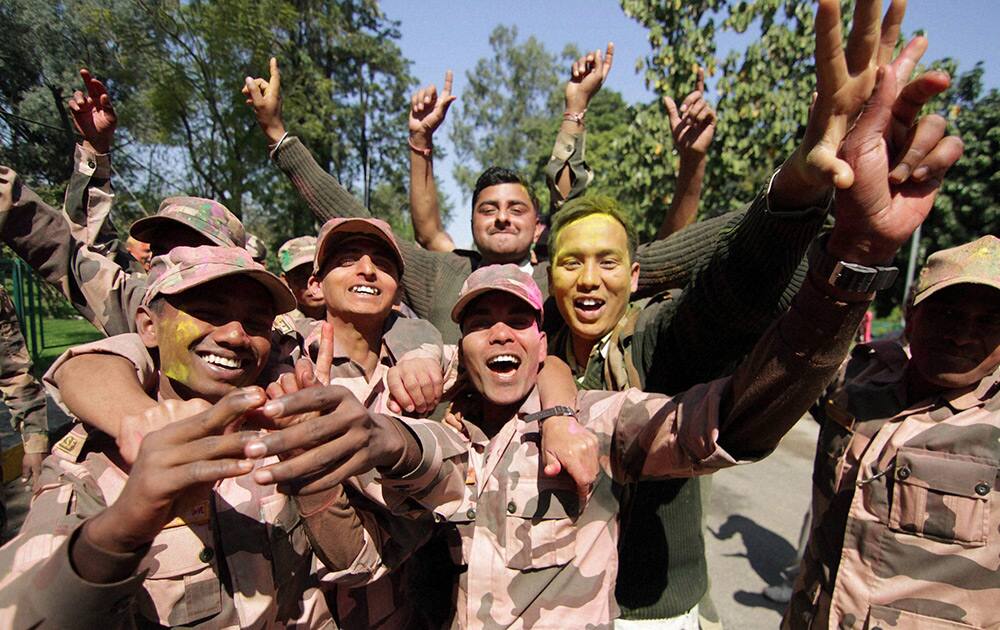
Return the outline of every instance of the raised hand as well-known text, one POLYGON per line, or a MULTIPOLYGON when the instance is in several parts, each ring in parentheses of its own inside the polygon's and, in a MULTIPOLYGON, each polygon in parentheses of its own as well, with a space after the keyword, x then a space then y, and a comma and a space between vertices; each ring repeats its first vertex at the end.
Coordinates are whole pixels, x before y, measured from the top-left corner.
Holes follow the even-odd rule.
POLYGON ((117 123, 117 117, 106 88, 103 83, 93 77, 85 67, 79 71, 87 94, 77 90, 67 103, 73 118, 74 125, 83 137, 85 147, 97 153, 107 153, 110 149, 117 123))
POLYGON ((449 107, 457 97, 452 95, 453 75, 452 70, 447 70, 445 76, 443 89, 439 97, 435 84, 419 89, 411 98, 411 106, 408 124, 411 140, 421 148, 426 148, 430 146, 432 135, 445 119, 449 107))
POLYGON ((592 97, 598 92, 606 79, 613 65, 614 44, 610 41, 603 56, 601 50, 597 49, 592 52, 582 56, 574 62, 571 68, 571 77, 566 85, 565 94, 566 112, 581 113, 586 110, 592 97))
POLYGON ((280 425, 281 418, 309 414, 309 418, 281 430, 261 435, 247 444, 245 454, 250 458, 295 453, 292 457, 255 471, 254 480, 261 484, 277 483, 289 494, 310 494, 331 488, 350 477, 367 472, 377 467, 384 468, 393 466, 400 460, 405 449, 404 433, 406 429, 398 425, 398 421, 388 416, 371 413, 344 387, 332 385, 309 388, 268 403, 261 411, 280 425))
POLYGON ((927 72, 901 89, 897 89, 897 65, 880 68, 878 87, 842 145, 840 157, 854 173, 853 186, 838 193, 836 199, 836 223, 827 246, 828 252, 846 261, 870 265, 886 264, 928 215, 946 172, 961 156, 964 146, 958 136, 946 136, 946 122, 939 115, 929 115, 912 124, 922 106, 935 95, 947 89, 950 79, 942 72, 927 72), (890 167, 908 159, 906 170, 908 177, 903 178, 894 170, 894 177, 890 178, 890 167), (894 127, 908 129, 907 134, 894 137, 894 127))
POLYGON ((772 198, 784 205, 801 206, 824 197, 830 188, 846 189, 852 185, 855 173, 848 163, 838 156, 841 144, 874 89, 877 67, 890 63, 905 10, 905 0, 893 0, 880 24, 881 0, 856 0, 852 28, 845 48, 841 31, 840 0, 819 0, 816 15, 816 45, 815 52, 817 83, 815 102, 811 110, 803 141, 782 167, 772 186, 772 198))
POLYGON ((88 523, 88 534, 93 542, 102 548, 115 552, 131 552, 152 541, 172 518, 184 515, 185 507, 200 498, 207 496, 212 484, 220 480, 245 474, 252 469, 254 463, 243 457, 244 446, 256 433, 229 432, 250 411, 264 404, 266 399, 261 388, 251 387, 232 391, 210 408, 189 418, 174 422, 145 436, 122 492, 117 501, 88 523))
POLYGON ((686 96, 679 109, 671 96, 664 96, 663 101, 668 113, 674 144, 682 160, 687 159, 697 159, 705 156, 714 137, 717 119, 715 111, 704 97, 704 69, 698 66, 695 90, 686 96))
POLYGON ((271 144, 278 143, 286 132, 282 117, 281 76, 276 58, 272 57, 269 63, 270 76, 266 82, 263 78, 246 77, 242 92, 246 97, 246 103, 253 107, 254 113, 259 125, 271 144))

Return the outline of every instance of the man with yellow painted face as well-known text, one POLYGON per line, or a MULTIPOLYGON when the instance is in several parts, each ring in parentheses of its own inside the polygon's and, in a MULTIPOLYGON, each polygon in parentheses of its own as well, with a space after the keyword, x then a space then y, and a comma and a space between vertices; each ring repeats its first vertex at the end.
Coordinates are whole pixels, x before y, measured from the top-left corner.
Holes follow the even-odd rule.
MULTIPOLYGON (((146 385, 159 402, 156 410, 170 421, 146 437, 136 460, 127 466, 113 442, 94 438, 78 451, 58 447, 45 463, 41 487, 19 537, 0 550, 0 625, 6 628, 49 627, 331 627, 334 623, 323 592, 335 581, 351 577, 351 569, 333 574, 321 563, 302 525, 310 518, 299 504, 309 493, 285 494, 273 484, 259 484, 250 476, 256 466, 277 463, 276 457, 258 463, 243 451, 259 433, 239 430, 247 422, 266 427, 281 426, 281 413, 271 413, 264 391, 253 385, 268 358, 272 319, 296 305, 290 291, 239 247, 180 247, 154 260, 136 326, 141 343, 158 353, 157 368, 146 385)), ((348 433, 361 433, 366 445, 354 451, 358 464, 347 475, 378 467, 390 474, 397 464, 414 471, 420 460, 417 442, 388 415, 375 418, 387 432, 360 425, 346 410, 361 407, 343 388, 321 388, 335 411, 313 407, 327 425, 345 419, 348 433)), ((364 537, 360 524, 351 523, 337 533, 364 537)), ((121 338, 109 338, 93 344, 112 350, 121 338)))
MULTIPOLYGON (((885 184, 885 172, 855 168, 861 154, 855 145, 830 152, 829 147, 839 147, 849 126, 844 121, 854 121, 870 92, 880 65, 900 75, 890 95, 878 95, 908 112, 898 138, 916 121, 920 105, 947 86, 937 76, 923 75, 908 83, 909 76, 927 44, 921 37, 910 43, 893 62, 893 45, 897 39, 905 4, 896 0, 881 23, 882 44, 870 47, 850 38, 845 51, 840 41, 817 40, 818 92, 803 141, 757 196, 725 248, 717 249, 710 263, 701 267, 682 293, 629 302, 639 278, 635 231, 613 200, 597 196, 569 201, 555 218, 550 233, 550 291, 566 325, 549 332, 549 351, 567 360, 583 389, 621 389, 634 386, 646 391, 671 394, 720 376, 754 345, 764 327, 786 306, 785 297, 763 278, 786 277, 795 286, 802 277, 795 272, 808 244, 807 233, 817 234, 824 209, 816 207, 811 213, 805 205, 825 206, 833 189, 863 189, 885 184), (867 59, 867 83, 837 70, 847 60, 867 59), (737 320, 728 319, 728 313, 741 313, 737 320)), ((626 621, 674 619, 683 629, 698 625, 696 606, 707 588, 698 481, 639 482, 623 488, 621 563, 617 594, 626 621)), ((855 9, 854 28, 879 32, 878 7, 870 0, 860 0, 855 9)), ((833 32, 840 17, 838 3, 824 2, 817 16, 816 34, 833 32)), ((905 160, 917 159, 894 144, 887 147, 905 160)), ((939 152, 955 160, 949 140, 939 152)), ((922 129, 935 125, 928 117, 919 122, 922 129)), ((922 182, 904 182, 919 189, 922 182)))

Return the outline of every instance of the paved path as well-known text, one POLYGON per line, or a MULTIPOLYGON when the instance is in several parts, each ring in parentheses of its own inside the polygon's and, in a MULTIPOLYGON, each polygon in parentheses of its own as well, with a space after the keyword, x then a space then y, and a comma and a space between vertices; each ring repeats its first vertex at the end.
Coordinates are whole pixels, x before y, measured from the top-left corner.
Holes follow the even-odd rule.
POLYGON ((811 470, 819 426, 807 415, 791 431, 772 455, 759 463, 722 471, 714 475, 707 524, 706 541, 713 599, 726 628, 736 630, 772 630, 778 627, 784 607, 766 599, 760 594, 766 586, 781 582, 781 569, 793 563, 804 514, 808 506, 811 489, 811 470))

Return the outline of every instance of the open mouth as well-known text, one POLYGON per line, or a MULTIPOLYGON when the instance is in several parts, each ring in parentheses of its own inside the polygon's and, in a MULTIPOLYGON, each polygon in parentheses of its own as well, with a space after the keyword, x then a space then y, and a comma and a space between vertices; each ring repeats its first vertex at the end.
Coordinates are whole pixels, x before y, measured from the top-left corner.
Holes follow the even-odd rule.
POLYGON ((367 285, 355 285, 350 288, 349 291, 357 294, 369 296, 377 296, 381 295, 381 290, 376 287, 367 285))
POLYGON ((225 356, 210 352, 196 352, 197 356, 205 363, 209 365, 214 371, 225 373, 231 373, 245 370, 250 363, 250 359, 243 359, 236 357, 225 356))
POLYGON ((573 305, 579 319, 583 321, 596 321, 599 317, 605 305, 605 301, 599 298, 593 297, 582 297, 573 299, 573 305))
POLYGON ((512 354, 503 354, 490 358, 486 363, 487 367, 493 372, 500 375, 511 375, 517 370, 521 363, 521 360, 512 354))

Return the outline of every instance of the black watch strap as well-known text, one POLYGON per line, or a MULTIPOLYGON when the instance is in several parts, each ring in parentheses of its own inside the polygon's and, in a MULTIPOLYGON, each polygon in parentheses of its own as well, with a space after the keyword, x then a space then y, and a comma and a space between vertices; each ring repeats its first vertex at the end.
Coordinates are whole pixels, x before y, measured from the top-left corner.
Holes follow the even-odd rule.
POLYGON ((575 410, 570 407, 562 405, 557 405, 525 416, 524 420, 527 422, 536 421, 540 422, 550 417, 557 416, 565 416, 577 418, 577 414, 575 410))
POLYGON ((815 240, 809 250, 808 259, 810 269, 831 285, 843 290, 856 293, 870 293, 891 287, 899 273, 899 269, 894 266, 876 266, 872 267, 838 260, 827 253, 826 244, 830 234, 824 234, 815 240))

